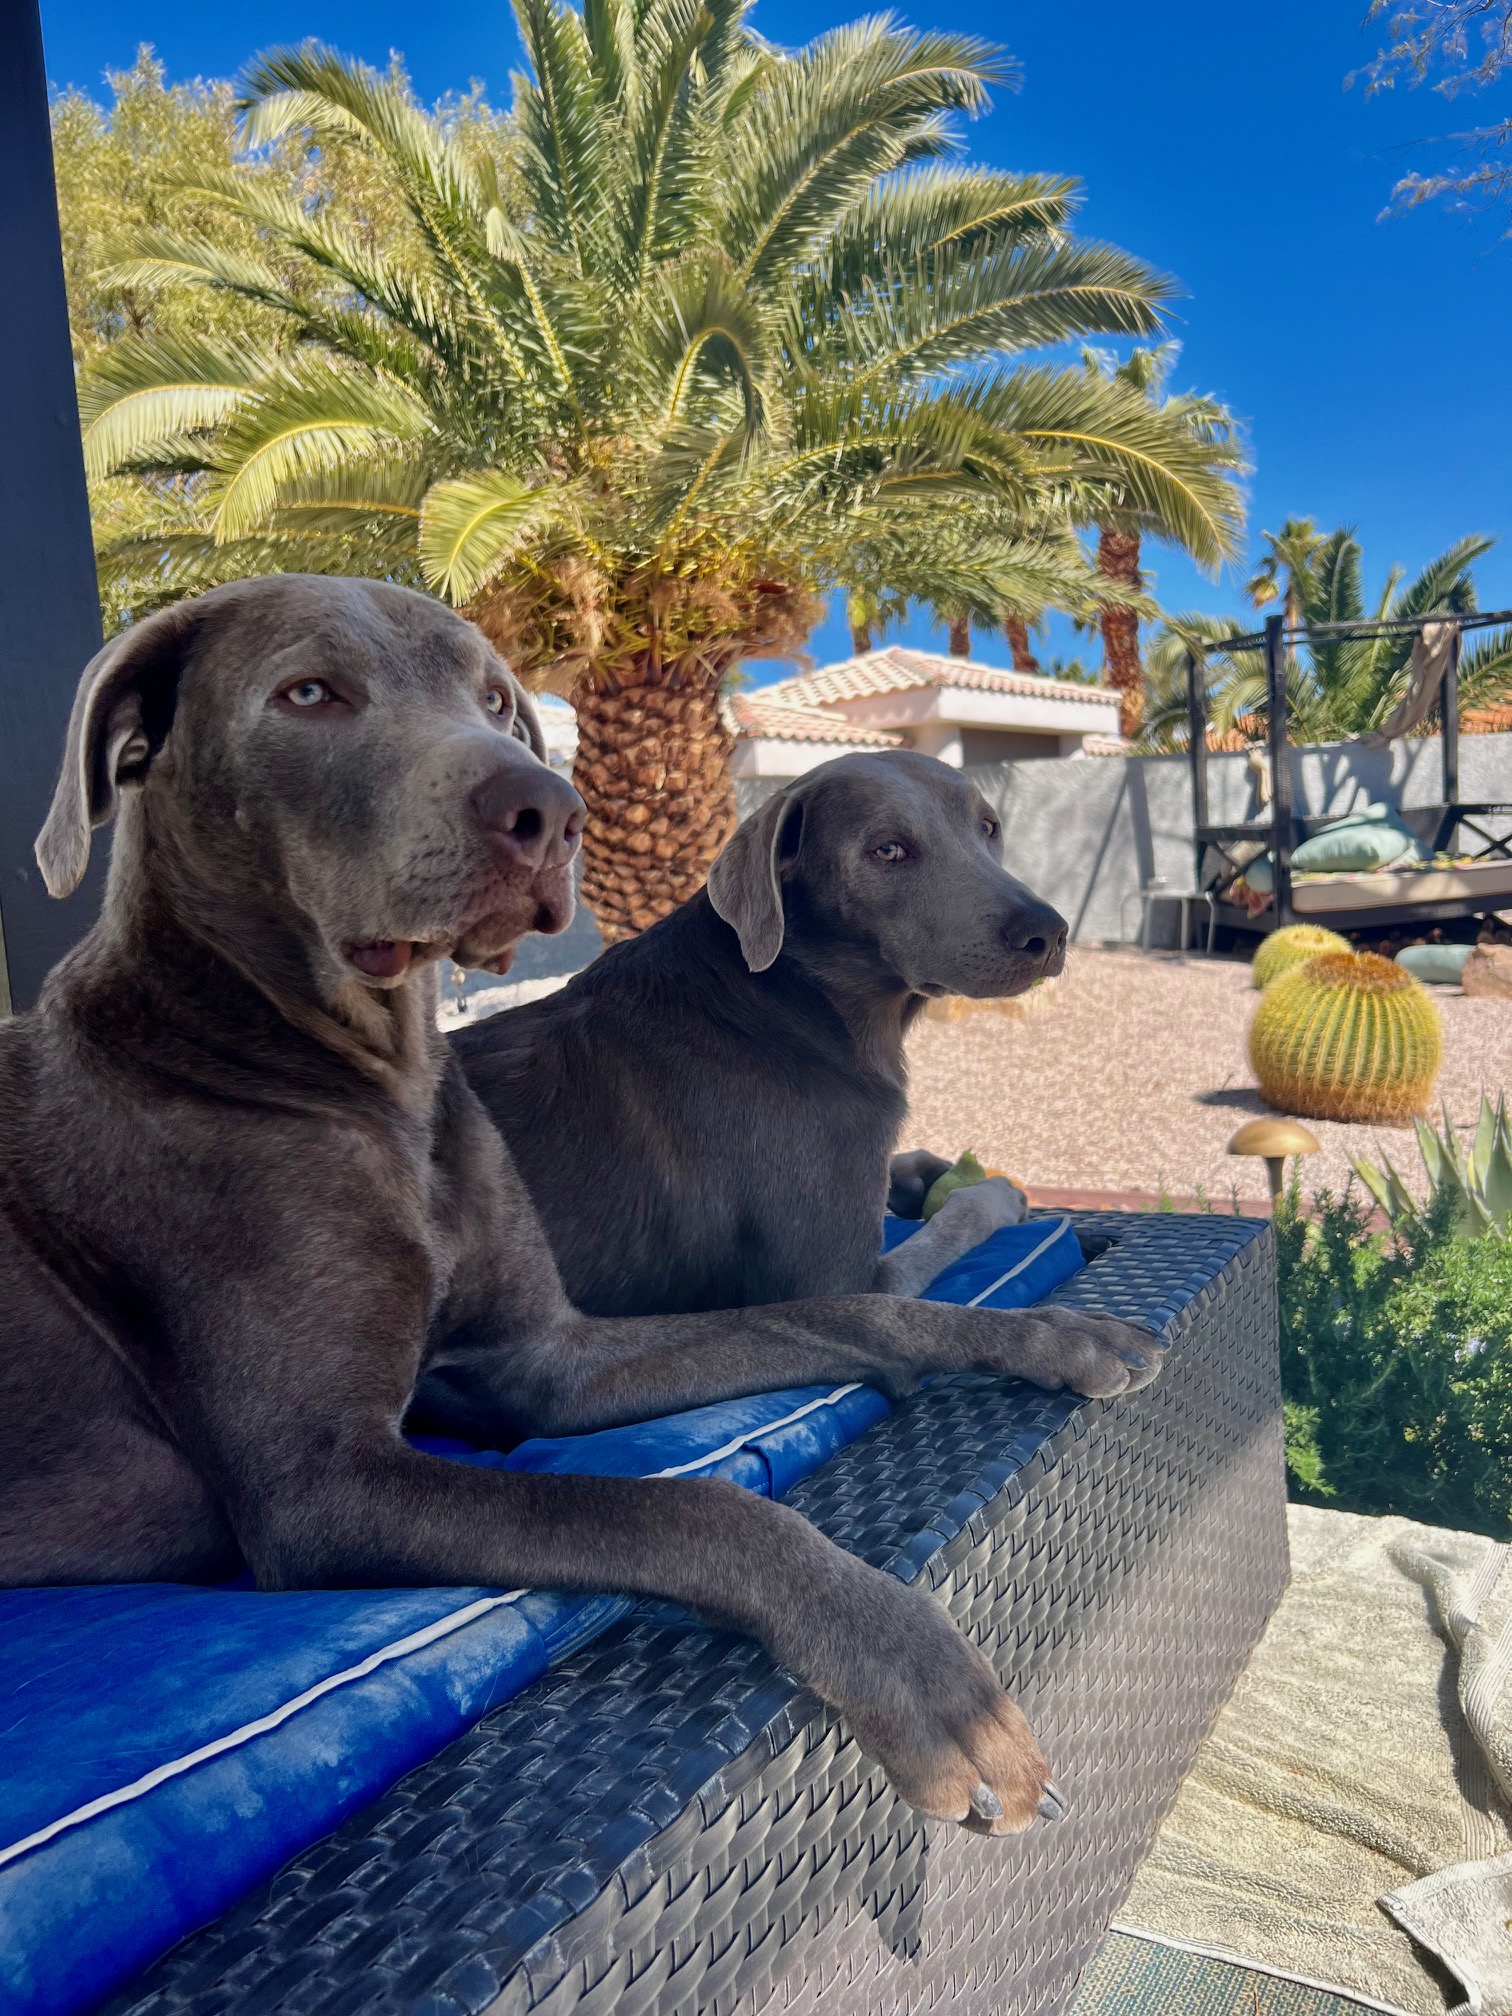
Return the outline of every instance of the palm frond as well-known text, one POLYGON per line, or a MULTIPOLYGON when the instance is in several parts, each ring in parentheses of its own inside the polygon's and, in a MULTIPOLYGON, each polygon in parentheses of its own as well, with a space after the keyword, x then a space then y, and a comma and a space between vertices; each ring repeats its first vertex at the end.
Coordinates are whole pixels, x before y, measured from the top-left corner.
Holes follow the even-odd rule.
POLYGON ((719 381, 738 388, 747 432, 754 436, 766 423, 771 363, 769 338, 758 303, 743 286, 730 260, 717 255, 693 256, 660 268, 641 347, 656 376, 654 393, 669 427, 688 417, 700 372, 713 372, 719 381))
POLYGON ((217 428, 229 420, 261 377, 268 359, 253 350, 235 345, 218 345, 197 337, 140 336, 124 339, 104 352, 81 374, 78 391, 86 471, 92 478, 106 475, 145 448, 217 428))
POLYGON ((221 479, 215 495, 215 528, 223 542, 250 537, 318 474, 388 457, 395 448, 418 445, 434 433, 432 417, 425 403, 401 383, 339 367, 315 356, 283 363, 263 376, 224 429, 220 444, 221 479))
POLYGON ((1145 711, 1139 746, 1155 754, 1185 751, 1189 744, 1188 653, 1196 653, 1207 699, 1209 729, 1226 736, 1236 729, 1248 739, 1257 739, 1263 723, 1267 687, 1262 653, 1218 653, 1211 647, 1246 630, 1244 620, 1234 616, 1186 612, 1168 615, 1157 628, 1144 653, 1145 711))
POLYGON ((1461 655, 1458 676, 1459 695, 1462 707, 1469 708, 1512 703, 1512 629, 1500 628, 1477 633, 1461 655))
POLYGON ((993 50, 974 37, 903 31, 882 16, 835 29, 786 62, 773 66, 728 135, 730 180, 723 193, 726 243, 747 278, 758 283, 809 255, 849 209, 865 199, 877 178, 903 165, 926 123, 935 135, 937 115, 984 110, 988 84, 1012 74, 993 50))
POLYGON ((1138 261, 1110 246, 1042 239, 1028 245, 978 259, 948 247, 932 257, 922 271, 897 264, 850 299, 835 319, 830 339, 837 364, 870 381, 900 373, 930 377, 978 359, 986 352, 1005 354, 1053 346, 1087 330, 1136 336, 1153 332, 1172 287, 1138 261))
POLYGON ((696 242, 692 234, 713 209, 700 187, 708 139, 700 113, 702 94, 691 71, 699 52, 724 15, 745 11, 722 4, 716 12, 701 0, 655 0, 642 10, 636 37, 639 88, 626 131, 634 154, 635 172, 624 181, 626 275, 637 285, 646 285, 655 259, 678 255, 696 242))
MULTIPOLYGON (((257 145, 296 130, 333 131, 362 138, 388 166, 438 267, 482 319, 493 320, 477 274, 483 252, 481 218, 485 202, 478 167, 436 121, 427 117, 395 79, 383 77, 370 67, 310 41, 296 49, 276 50, 257 59, 247 70, 241 102, 248 139, 257 145)), ((507 350, 507 330, 500 330, 507 350)))
POLYGON ((981 380, 977 396, 983 419, 1028 443, 1039 455, 1046 472, 1101 492, 1110 507, 1132 514, 1181 544, 1197 563, 1213 571, 1234 553, 1242 525, 1242 499, 1234 477, 1243 462, 1237 445, 1217 456, 1185 426, 1180 416, 1156 406, 1129 387, 1079 370, 1031 367, 981 380))
POLYGON ((1065 607, 1084 617, 1128 593, 1094 575, 1070 528, 1117 512, 1214 564, 1235 541, 1242 459, 1226 411, 1192 393, 1160 401, 1156 381, 1103 383, 1099 373, 1012 370, 1005 354, 1103 332, 1142 335, 1157 329, 1171 285, 1129 255, 1070 236, 1077 186, 1064 176, 1010 175, 941 160, 1008 66, 975 38, 862 20, 787 54, 753 34, 746 0, 567 0, 515 0, 525 53, 507 149, 497 155, 420 108, 398 71, 385 75, 312 42, 258 59, 244 81, 243 132, 269 159, 195 180, 195 200, 235 222, 233 244, 201 226, 138 243, 123 275, 178 313, 191 285, 249 305, 276 334, 280 352, 169 357, 124 350, 115 373, 87 383, 97 470, 119 469, 109 506, 122 569, 140 568, 144 592, 280 553, 345 572, 358 562, 486 608, 527 669, 585 667, 600 647, 627 665, 661 623, 647 598, 673 591, 704 610, 676 648, 722 668, 768 630, 753 583, 779 584, 790 627, 817 586, 849 579, 880 608, 912 595, 986 612, 1065 607), (310 201, 311 159, 290 177, 278 165, 293 134, 316 143, 403 211, 399 232, 373 232, 347 198, 310 201))
POLYGON ((513 0, 516 22, 532 73, 516 77, 513 116, 522 152, 526 183, 537 218, 554 250, 570 258, 579 276, 585 278, 595 265, 595 238, 603 210, 603 192, 614 180, 613 145, 616 133, 594 66, 594 52, 581 16, 561 0, 513 0))
POLYGON ((1013 174, 932 164, 881 181, 836 224, 816 257, 810 295, 821 318, 839 297, 855 294, 869 282, 881 285, 892 270, 923 271, 930 261, 948 249, 965 258, 982 258, 1066 227, 1079 196, 1079 185, 1069 177, 1013 174))
POLYGON ((328 213, 313 212, 293 197, 265 187, 252 177, 234 173, 219 177, 204 176, 184 191, 205 198, 255 226, 349 288, 353 295, 455 367, 468 349, 462 322, 447 299, 442 276, 409 274, 379 249, 364 245, 328 213))
POLYGON ((468 601, 499 574, 530 536, 561 516, 561 500, 538 489, 532 489, 496 470, 473 476, 448 479, 435 484, 425 497, 420 516, 419 559, 428 585, 455 604, 468 601))
POLYGON ((238 102, 247 144, 257 148, 305 130, 315 137, 359 137, 369 142, 403 174, 412 201, 420 194, 447 211, 470 207, 474 192, 472 167, 437 122, 427 117, 397 80, 311 39, 296 47, 275 48, 247 65, 238 102))

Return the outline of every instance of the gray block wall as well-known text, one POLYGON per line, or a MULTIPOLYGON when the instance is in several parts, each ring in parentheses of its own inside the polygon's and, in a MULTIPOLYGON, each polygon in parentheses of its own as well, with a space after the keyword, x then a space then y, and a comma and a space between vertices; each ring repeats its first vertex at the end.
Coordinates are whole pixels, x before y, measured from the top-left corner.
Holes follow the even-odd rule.
MULTIPOLYGON (((1190 772, 1184 756, 1163 757, 1032 759, 968 768, 968 774, 1003 821, 1007 868, 1060 910, 1081 942, 1135 942, 1141 926, 1140 891, 1157 875, 1174 888, 1190 886, 1194 872, 1194 826, 1190 772)), ((1342 742, 1292 750, 1294 804, 1307 815, 1338 814, 1372 801, 1410 808, 1441 803, 1442 756, 1437 736, 1394 743, 1380 751, 1342 742)), ((1512 800, 1512 734, 1460 738, 1460 795, 1463 800, 1512 800)), ((602 944, 590 914, 581 908, 571 929, 557 939, 526 939, 511 978, 573 972, 597 954, 602 944)), ((1209 807, 1215 824, 1259 817, 1258 781, 1246 755, 1216 755, 1209 761, 1209 807)), ((781 779, 737 779, 738 815, 746 819, 785 784, 781 779)), ((1156 913, 1157 942, 1175 943, 1175 908, 1162 905, 1156 913)))

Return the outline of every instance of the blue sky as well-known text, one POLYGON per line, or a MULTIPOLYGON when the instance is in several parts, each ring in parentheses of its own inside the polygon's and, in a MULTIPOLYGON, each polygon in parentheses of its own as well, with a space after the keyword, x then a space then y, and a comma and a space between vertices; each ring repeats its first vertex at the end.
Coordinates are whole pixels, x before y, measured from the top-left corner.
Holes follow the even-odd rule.
MULTIPOLYGON (((898 10, 916 24, 969 27, 1007 47, 1023 66, 1023 86, 964 132, 971 155, 1004 166, 1075 173, 1087 185, 1082 225, 1175 274, 1186 290, 1171 330, 1184 344, 1176 382, 1219 394, 1246 421, 1252 442, 1251 539, 1292 512, 1360 528, 1370 584, 1394 561, 1413 569, 1458 536, 1480 530, 1500 541, 1479 574, 1484 606, 1512 606, 1512 371, 1512 246, 1499 235, 1509 219, 1460 218, 1435 208, 1382 223, 1378 215, 1397 176, 1438 158, 1425 141, 1474 115, 1422 92, 1367 96, 1342 81, 1376 46, 1360 18, 1367 0, 1275 0, 1226 8, 1201 0, 986 6, 923 0, 898 10)), ((255 49, 312 34, 377 63, 398 49, 427 99, 477 78, 503 103, 518 50, 507 6, 462 0, 427 8, 370 0, 42 0, 50 80, 100 90, 103 70, 129 62, 139 41, 152 41, 173 76, 233 74, 255 49)), ((857 0, 758 0, 755 24, 777 42, 797 42, 865 9, 857 0)), ((1238 581, 1207 582, 1173 554, 1152 552, 1157 592, 1168 607, 1237 608, 1238 581)), ((849 649, 837 615, 812 644, 821 661, 849 649)), ((1088 650, 1066 635, 1051 648, 1088 650)), ((1003 655, 983 638, 977 656, 1003 655)))

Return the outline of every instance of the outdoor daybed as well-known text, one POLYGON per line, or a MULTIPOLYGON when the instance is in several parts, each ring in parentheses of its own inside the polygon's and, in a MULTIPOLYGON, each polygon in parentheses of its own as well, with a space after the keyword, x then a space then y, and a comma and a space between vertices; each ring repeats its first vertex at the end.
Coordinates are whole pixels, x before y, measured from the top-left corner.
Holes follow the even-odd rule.
POLYGON ((103 2005, 116 2016, 523 2012, 640 2016, 640 2012, 958 2007, 1007 2016, 1062 2009, 1286 1581, 1286 1546, 1272 1234, 1264 1222, 1218 1216, 1086 1214, 1068 1223, 1089 1261, 1053 1297, 1151 1323, 1172 1345, 1162 1378, 1125 1402, 1087 1402, 981 1376, 940 1379, 892 1410, 785 1494, 829 1535, 869 1560, 938 1589, 960 1623, 990 1649, 1036 1727, 1071 1809, 1067 1820, 1000 1843, 922 1820, 897 1798, 838 1723, 755 1646, 653 1605, 634 1606, 271 1878, 103 2005))
MULTIPOLYGON (((1297 643, 1399 635, 1421 641, 1425 628, 1450 628, 1441 618, 1323 624, 1287 630, 1279 616, 1268 619, 1263 634, 1231 638, 1208 647, 1208 653, 1235 657, 1263 650, 1271 798, 1268 810, 1252 822, 1214 823, 1209 815, 1207 689, 1198 652, 1187 652, 1189 758, 1192 773, 1198 893, 1227 900, 1216 916, 1235 929, 1260 932, 1316 919, 1340 930, 1417 929, 1512 908, 1512 800, 1469 802, 1460 797, 1458 665, 1461 632, 1506 625, 1503 613, 1455 618, 1437 688, 1400 711, 1410 727, 1421 728, 1435 706, 1441 723, 1442 803, 1398 810, 1392 819, 1427 857, 1416 865, 1370 871, 1306 873, 1292 859, 1305 844, 1345 822, 1340 815, 1310 816, 1294 811, 1287 699, 1287 651, 1297 643), (1248 907, 1236 899, 1244 888, 1243 873, 1258 854, 1269 872, 1263 899, 1248 907)), ((1388 721, 1383 734, 1408 732, 1388 721)))

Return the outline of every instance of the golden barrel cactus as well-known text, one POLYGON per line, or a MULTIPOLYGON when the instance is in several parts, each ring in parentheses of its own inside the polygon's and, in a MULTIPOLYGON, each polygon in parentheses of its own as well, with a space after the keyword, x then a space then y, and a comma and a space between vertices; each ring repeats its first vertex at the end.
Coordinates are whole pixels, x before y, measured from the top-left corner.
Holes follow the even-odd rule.
POLYGON ((1348 941, 1338 934, 1320 926, 1304 925, 1284 927, 1273 932, 1263 939, 1252 960, 1252 984, 1258 989, 1264 989, 1283 972, 1307 959, 1326 952, 1345 953, 1353 950, 1348 941))
POLYGON ((1426 1111, 1442 1057, 1442 1033, 1439 1012, 1420 982, 1395 962, 1372 954, 1325 952, 1287 970, 1265 988, 1250 1027, 1250 1057, 1264 1100, 1279 1111, 1315 1118, 1400 1124, 1426 1111))

